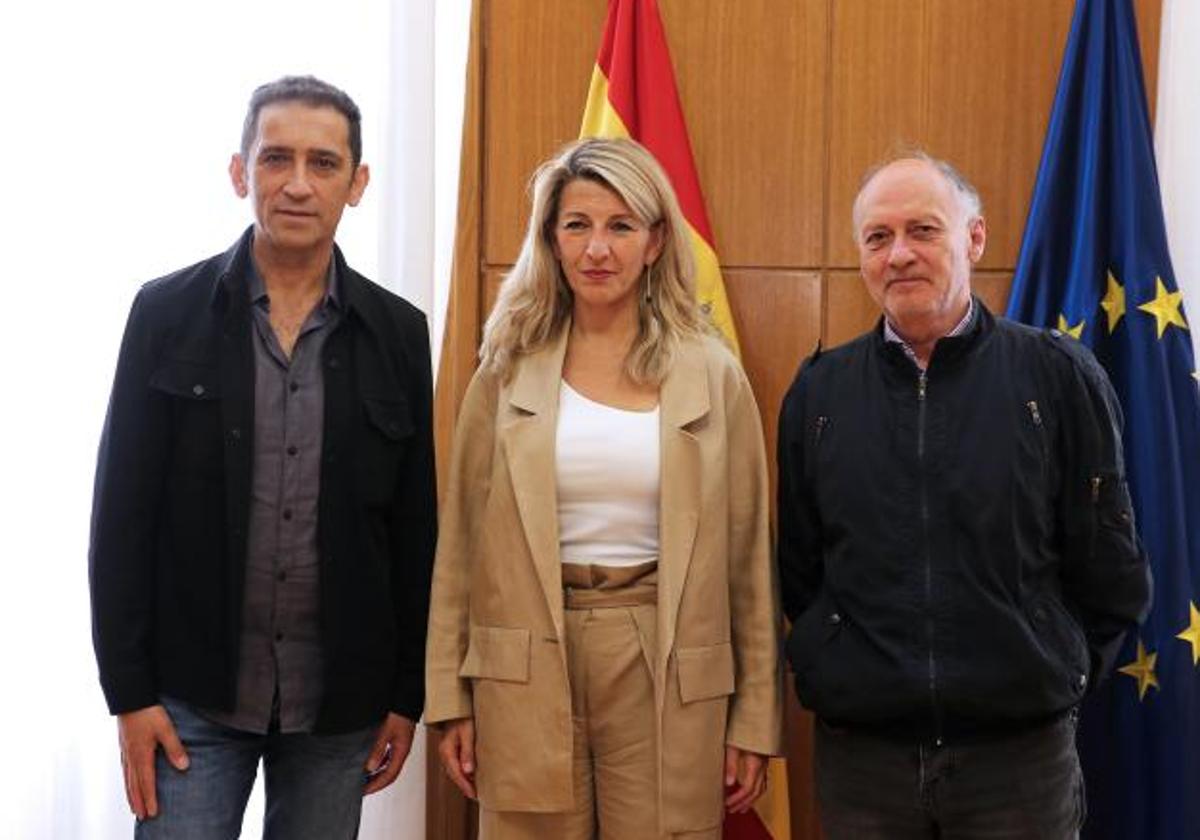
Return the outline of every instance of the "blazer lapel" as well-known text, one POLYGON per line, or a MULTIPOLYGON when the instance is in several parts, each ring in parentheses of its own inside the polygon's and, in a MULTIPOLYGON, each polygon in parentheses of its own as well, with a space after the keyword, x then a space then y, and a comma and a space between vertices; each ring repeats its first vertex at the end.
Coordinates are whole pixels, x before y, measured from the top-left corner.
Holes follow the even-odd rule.
POLYGON ((559 391, 568 330, 565 326, 559 338, 552 344, 520 360, 507 396, 507 416, 501 431, 503 449, 527 544, 552 617, 560 638, 563 632, 562 576, 557 519, 555 448, 559 391))
POLYGON ((666 656, 673 647, 678 610, 691 559, 699 518, 702 476, 699 442, 690 429, 691 424, 708 414, 711 406, 703 346, 694 340, 681 343, 678 355, 660 390, 661 442, 660 540, 658 612, 658 675, 666 675, 666 656))

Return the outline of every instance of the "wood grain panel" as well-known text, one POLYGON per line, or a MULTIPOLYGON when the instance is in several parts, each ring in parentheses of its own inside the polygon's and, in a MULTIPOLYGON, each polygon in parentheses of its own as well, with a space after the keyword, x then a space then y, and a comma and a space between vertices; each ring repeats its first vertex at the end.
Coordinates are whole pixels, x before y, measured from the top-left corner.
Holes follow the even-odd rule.
POLYGON ((880 309, 870 297, 858 272, 846 270, 833 270, 826 273, 823 279, 823 327, 821 338, 823 348, 831 348, 847 342, 871 328, 879 317, 880 309))
POLYGON ((1150 121, 1153 126, 1155 118, 1158 72, 1158 62, 1163 0, 1134 0, 1135 13, 1139 34, 1140 50, 1143 62, 1143 70, 1150 114, 1150 121))
POLYGON ((573 0, 564 3, 545 0, 505 0, 486 3, 483 25, 485 41, 484 116, 485 123, 484 234, 484 258, 487 263, 508 264, 515 261, 527 220, 529 206, 526 189, 532 171, 562 144, 578 136, 592 70, 601 37, 606 7, 604 0, 573 0))
POLYGON ((511 266, 490 266, 482 273, 481 324, 485 322, 497 298, 500 285, 506 274, 511 270, 511 266))
POLYGON ((939 58, 929 77, 927 145, 931 153, 953 162, 980 191, 989 228, 988 246, 979 267, 1012 269, 1016 261, 1056 87, 1056 82, 1071 20, 1072 3, 1041 0, 929 0, 929 50, 939 58))
POLYGON ((794 678, 789 667, 786 678, 785 723, 785 740, 788 763, 788 780, 791 840, 820 840, 821 834, 814 773, 812 760, 814 716, 800 705, 794 689, 794 678))
POLYGON ((742 351, 742 362, 752 386, 763 422, 773 487, 775 473, 774 456, 779 407, 802 358, 813 350, 820 333, 820 275, 816 272, 791 272, 736 270, 725 272, 725 280, 742 351))
POLYGON ((699 175, 722 262, 731 266, 819 266, 821 258, 824 179, 825 89, 828 69, 827 0, 660 0, 659 4, 699 175))
POLYGON ((997 315, 1003 315, 1006 308, 1013 277, 1013 273, 1008 271, 988 271, 975 273, 972 278, 972 289, 984 303, 990 311, 997 315))
POLYGON ((928 0, 832 0, 831 40, 830 119, 828 154, 828 197, 825 214, 826 234, 825 266, 845 268, 857 265, 850 218, 852 202, 865 169, 900 145, 922 142, 927 93, 925 79, 932 71, 924 22, 928 0))

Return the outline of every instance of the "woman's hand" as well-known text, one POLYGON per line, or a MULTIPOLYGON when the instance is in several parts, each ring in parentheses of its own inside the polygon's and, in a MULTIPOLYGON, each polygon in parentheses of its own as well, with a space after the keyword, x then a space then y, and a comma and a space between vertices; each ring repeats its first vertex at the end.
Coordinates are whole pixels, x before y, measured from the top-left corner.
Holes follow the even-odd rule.
POLYGON ((728 792, 725 801, 726 808, 731 813, 741 813, 747 811, 766 788, 766 772, 768 757, 727 745, 725 753, 725 773, 724 780, 728 792))
POLYGON ((474 753, 475 730, 472 718, 463 718, 447 722, 444 726, 438 749, 441 762, 448 776, 467 798, 477 799, 474 783, 475 760, 474 753))

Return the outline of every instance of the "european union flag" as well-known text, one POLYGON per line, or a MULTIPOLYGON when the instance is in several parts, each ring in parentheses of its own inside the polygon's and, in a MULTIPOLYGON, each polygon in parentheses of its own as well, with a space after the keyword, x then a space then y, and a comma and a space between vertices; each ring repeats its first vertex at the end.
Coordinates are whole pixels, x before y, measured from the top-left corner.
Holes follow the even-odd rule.
POLYGON ((1145 625, 1127 639, 1115 674, 1085 701, 1079 738, 1090 811, 1084 837, 1128 840, 1200 838, 1200 443, 1200 395, 1186 317, 1169 258, 1134 16, 1130 0, 1078 0, 1066 50, 1008 309, 1009 318, 1057 328, 1088 344, 1109 372, 1124 411, 1126 464, 1139 528, 1155 577, 1154 607, 1145 625))

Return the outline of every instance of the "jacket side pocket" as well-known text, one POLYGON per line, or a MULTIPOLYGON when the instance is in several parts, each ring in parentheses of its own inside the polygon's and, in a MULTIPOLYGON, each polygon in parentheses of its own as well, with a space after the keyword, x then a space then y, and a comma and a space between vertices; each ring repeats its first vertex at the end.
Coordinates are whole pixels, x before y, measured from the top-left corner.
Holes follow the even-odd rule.
POLYGON ((459 676, 465 678, 485 679, 521 683, 529 683, 530 659, 530 630, 522 628, 503 628, 471 625, 469 633, 468 649, 459 670, 459 676))

